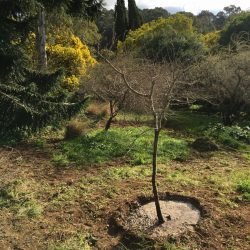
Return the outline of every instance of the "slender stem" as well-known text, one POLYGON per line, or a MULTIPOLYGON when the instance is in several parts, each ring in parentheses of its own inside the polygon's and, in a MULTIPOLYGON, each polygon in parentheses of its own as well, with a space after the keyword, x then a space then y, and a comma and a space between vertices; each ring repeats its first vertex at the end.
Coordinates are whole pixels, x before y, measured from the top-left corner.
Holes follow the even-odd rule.
POLYGON ((160 131, 158 120, 158 116, 156 114, 155 118, 156 126, 154 131, 154 135, 153 152, 153 159, 152 166, 153 164, 152 179, 152 186, 155 203, 158 220, 159 224, 165 223, 164 222, 164 221, 160 206, 159 197, 158 193, 156 180, 157 168, 157 155, 158 143, 160 131))

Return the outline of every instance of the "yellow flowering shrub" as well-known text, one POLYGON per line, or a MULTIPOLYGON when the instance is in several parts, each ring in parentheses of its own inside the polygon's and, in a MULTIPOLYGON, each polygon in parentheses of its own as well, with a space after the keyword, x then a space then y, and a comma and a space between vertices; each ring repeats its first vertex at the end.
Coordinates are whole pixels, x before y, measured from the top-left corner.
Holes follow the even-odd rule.
POLYGON ((210 32, 204 35, 203 34, 202 40, 203 38, 203 41, 208 48, 211 48, 217 45, 219 40, 221 31, 217 31, 213 32, 210 32))
POLYGON ((76 36, 70 33, 65 32, 58 35, 53 36, 49 37, 48 42, 47 48, 48 58, 48 68, 55 70, 61 68, 63 68, 65 72, 65 76, 63 79, 63 83, 68 87, 72 88, 76 88, 79 84, 79 80, 81 76, 85 75, 88 67, 93 66, 97 61, 92 57, 90 52, 87 46, 81 42, 81 40, 76 36))
MULTIPOLYGON (((62 32, 61 30, 60 34, 48 34, 46 48, 48 60, 48 70, 54 70, 63 69, 64 71, 63 84, 70 89, 74 89, 79 86, 80 78, 86 74, 88 67, 95 65, 96 61, 91 55, 90 51, 86 45, 81 42, 80 38, 68 31, 62 32)), ((27 54, 30 58, 30 68, 36 69, 37 65, 38 57, 36 45, 36 33, 30 33, 26 42, 26 48, 27 54)))

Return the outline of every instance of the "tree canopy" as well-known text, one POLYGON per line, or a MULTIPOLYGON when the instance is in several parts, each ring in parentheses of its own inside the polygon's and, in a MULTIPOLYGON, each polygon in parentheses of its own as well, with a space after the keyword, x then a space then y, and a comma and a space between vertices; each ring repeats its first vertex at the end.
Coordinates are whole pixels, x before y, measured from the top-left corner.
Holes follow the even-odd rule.
POLYGON ((221 33, 221 38, 220 36, 219 43, 222 45, 228 45, 230 42, 232 38, 232 36, 240 35, 244 33, 250 33, 250 12, 241 12, 241 13, 236 15, 226 24, 221 33))
POLYGON ((175 59, 180 58, 187 60, 196 60, 197 56, 199 57, 203 52, 203 48, 202 43, 199 38, 194 31, 192 24, 192 20, 184 15, 180 14, 176 14, 166 19, 161 18, 155 21, 150 22, 145 24, 140 28, 134 31, 130 31, 125 41, 119 45, 119 49, 124 51, 131 50, 136 52, 149 58, 153 58, 159 60, 171 60, 175 59))

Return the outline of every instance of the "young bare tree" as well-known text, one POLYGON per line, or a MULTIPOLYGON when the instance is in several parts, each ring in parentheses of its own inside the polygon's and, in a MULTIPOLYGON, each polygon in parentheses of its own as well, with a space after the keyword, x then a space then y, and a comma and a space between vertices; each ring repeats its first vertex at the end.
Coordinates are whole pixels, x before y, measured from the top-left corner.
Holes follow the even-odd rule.
POLYGON ((156 181, 157 167, 157 155, 159 135, 162 128, 162 121, 167 118, 169 108, 172 102, 179 103, 186 102, 192 83, 185 82, 185 72, 190 68, 185 66, 179 61, 175 61, 160 63, 156 64, 145 60, 136 60, 130 57, 130 58, 123 59, 124 64, 119 67, 113 62, 104 57, 102 57, 106 62, 115 72, 121 76, 124 84, 133 94, 145 98, 148 102, 150 104, 151 112, 154 118, 154 136, 152 160, 152 187, 156 209, 159 225, 165 221, 161 211, 156 181))
MULTIPOLYGON (((109 102, 109 118, 106 123, 105 128, 106 132, 109 129, 113 121, 113 120, 124 106, 126 99, 129 94, 129 90, 127 86, 123 82, 121 75, 116 72, 108 65, 104 63, 100 63, 93 67, 90 71, 88 76, 83 79, 83 83, 82 87, 85 92, 96 97, 98 99, 104 102, 109 102)), ((115 64, 120 64, 120 61, 115 61, 115 64)))

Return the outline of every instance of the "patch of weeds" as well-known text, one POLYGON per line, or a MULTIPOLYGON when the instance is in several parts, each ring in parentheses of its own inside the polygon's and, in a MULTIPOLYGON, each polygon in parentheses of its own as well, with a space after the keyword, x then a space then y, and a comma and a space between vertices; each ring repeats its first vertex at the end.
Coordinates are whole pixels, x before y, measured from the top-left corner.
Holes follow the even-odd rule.
MULTIPOLYGON (((68 161, 77 165, 88 165, 105 163, 113 160, 116 158, 126 157, 134 165, 150 164, 152 160, 152 147, 154 135, 153 130, 147 127, 141 127, 137 128, 133 127, 127 127, 126 129, 122 128, 113 128, 106 132, 104 131, 96 131, 75 139, 61 143, 59 147, 59 151, 54 156, 53 161, 59 163, 68 161)), ((163 131, 160 136, 159 142, 158 161, 159 163, 174 159, 185 160, 189 157, 190 151, 187 142, 183 140, 171 138, 167 136, 166 132, 163 131)))
POLYGON ((238 207, 237 202, 236 204, 233 200, 229 199, 226 197, 222 195, 222 197, 220 197, 216 200, 220 201, 220 202, 228 207, 232 208, 236 208, 238 207))
POLYGON ((219 123, 209 128, 205 133, 206 135, 216 139, 216 141, 229 147, 236 149, 244 148, 246 147, 245 143, 250 143, 250 128, 246 126, 247 127, 234 126, 228 127, 219 123))
POLYGON ((72 237, 63 242, 54 243, 53 245, 50 245, 48 249, 51 250, 91 250, 91 248, 89 244, 87 238, 86 240, 86 236, 80 235, 76 235, 78 236, 72 237))
POLYGON ((106 186, 106 184, 103 178, 96 176, 89 176, 91 177, 87 177, 81 178, 81 179, 79 183, 80 187, 85 187, 89 188, 94 187, 92 188, 96 187, 100 187, 101 188, 106 186))
POLYGON ((244 170, 240 171, 233 171, 229 173, 217 175, 209 176, 208 181, 209 183, 214 185, 217 189, 221 190, 225 193, 228 193, 236 191, 242 193, 243 196, 247 199, 248 196, 250 192, 250 171, 248 170, 244 170))
POLYGON ((8 183, 8 184, 2 187, 0 187, 0 208, 5 208, 18 215, 19 216, 26 216, 30 218, 37 217, 41 215, 43 211, 43 208, 33 196, 33 194, 30 190, 30 188, 29 184, 21 180, 16 180, 16 181, 8 183))
POLYGON ((70 164, 70 162, 67 157, 67 156, 61 153, 55 153, 53 156, 52 160, 53 164, 57 167, 64 167, 70 164))
POLYGON ((106 191, 106 196, 111 199, 115 197, 118 193, 118 189, 115 187, 109 187, 106 191))
POLYGON ((33 141, 34 146, 38 148, 42 149, 46 148, 47 144, 47 142, 45 138, 35 138, 33 141))
POLYGON ((78 196, 79 195, 76 188, 72 186, 62 185, 61 185, 57 187, 56 194, 55 192, 52 196, 51 202, 56 205, 62 205, 65 203, 69 204, 73 204, 75 200, 78 196))
POLYGON ((131 122, 137 123, 148 122, 152 121, 152 116, 150 115, 145 115, 134 113, 120 113, 116 118, 118 121, 131 122))
POLYGON ((151 176, 152 172, 151 168, 150 167, 140 166, 126 166, 124 167, 110 168, 104 171, 103 175, 107 178, 112 179, 118 180, 125 179, 141 179, 145 177, 151 176))
POLYGON ((239 181, 236 185, 236 191, 242 193, 242 196, 243 200, 250 201, 250 178, 248 179, 244 179, 239 181))
POLYGON ((43 210, 42 206, 35 201, 34 200, 30 200, 32 201, 27 202, 23 208, 22 206, 19 210, 18 214, 21 216, 23 215, 28 217, 31 218, 35 218, 41 216, 43 212, 43 210))
POLYGON ((188 174, 183 173, 180 171, 176 171, 173 173, 169 174, 166 178, 167 181, 180 183, 181 185, 186 186, 192 185, 194 186, 198 186, 200 182, 201 181, 199 181, 195 179, 194 180, 194 175, 191 176, 193 177, 186 175, 188 174))
POLYGON ((246 159, 246 160, 250 162, 250 146, 248 146, 247 149, 247 151, 241 155, 246 159))

